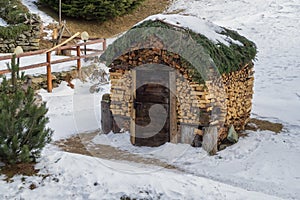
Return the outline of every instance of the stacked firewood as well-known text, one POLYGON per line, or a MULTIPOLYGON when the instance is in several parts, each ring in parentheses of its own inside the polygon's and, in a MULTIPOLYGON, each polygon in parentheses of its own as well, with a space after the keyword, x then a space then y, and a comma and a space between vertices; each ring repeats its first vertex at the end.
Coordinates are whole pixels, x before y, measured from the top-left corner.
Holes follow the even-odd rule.
POLYGON ((115 72, 111 72, 110 74, 111 84, 111 105, 110 107, 112 111, 113 115, 119 115, 123 116, 130 117, 130 113, 132 104, 131 102, 132 94, 132 89, 131 91, 132 86, 132 82, 131 71, 116 70, 115 72))
MULTIPOLYGON (((131 117, 132 105, 132 97, 133 93, 132 86, 132 78, 131 69, 146 64, 154 63, 166 65, 176 70, 176 83, 177 113, 178 124, 182 123, 187 124, 203 126, 218 125, 219 129, 219 137, 222 139, 226 138, 227 132, 227 128, 232 124, 237 131, 243 130, 247 122, 249 121, 252 104, 253 86, 253 65, 251 62, 240 70, 226 74, 212 74, 210 78, 203 83, 198 82, 193 79, 193 75, 183 64, 179 55, 156 48, 152 49, 147 49, 133 50, 121 56, 110 65, 111 93, 111 109, 113 114, 127 117, 131 117)), ((200 129, 194 133, 203 134, 200 129)))
POLYGON ((184 78, 179 76, 176 81, 177 99, 177 117, 179 123, 190 124, 206 126, 209 124, 209 116, 211 112, 212 108, 210 104, 209 93, 207 89, 204 84, 200 84, 191 82, 184 78))
POLYGON ((253 85, 254 85, 253 68, 253 64, 249 63, 240 70, 238 71, 232 72, 228 74, 223 74, 223 83, 225 87, 228 96, 227 107, 227 112, 225 125, 228 126, 232 124, 237 131, 244 130, 245 126, 250 120, 250 115, 252 107, 253 85))

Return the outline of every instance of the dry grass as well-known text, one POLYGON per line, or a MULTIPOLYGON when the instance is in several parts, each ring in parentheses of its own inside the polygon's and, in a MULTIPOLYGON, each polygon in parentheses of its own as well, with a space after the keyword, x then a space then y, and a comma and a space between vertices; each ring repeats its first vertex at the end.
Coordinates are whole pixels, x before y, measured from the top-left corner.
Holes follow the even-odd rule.
POLYGON ((86 147, 83 143, 80 137, 81 136, 76 135, 69 138, 60 140, 59 141, 55 141, 54 144, 58 146, 61 149, 67 152, 79 154, 90 156, 92 156, 90 152, 88 151, 86 147))
POLYGON ((1 168, 0 170, 0 174, 4 174, 6 177, 6 179, 5 180, 9 182, 13 176, 18 175, 31 176, 35 175, 40 171, 34 168, 36 163, 18 163, 20 164, 8 165, 7 165, 1 168))
POLYGON ((89 156, 93 156, 104 159, 113 160, 123 160, 131 162, 139 163, 143 164, 159 166, 164 168, 173 169, 178 169, 174 166, 154 158, 145 158, 136 154, 133 154, 129 152, 121 150, 111 146, 98 144, 94 144, 92 141, 95 136, 100 133, 97 131, 92 133, 86 133, 73 136, 69 138, 57 141, 53 144, 57 145, 61 149, 67 152, 80 154, 89 156))
POLYGON ((275 133, 280 133, 283 129, 283 125, 279 123, 275 123, 264 120, 256 119, 252 118, 246 128, 247 130, 251 130, 255 131, 260 130, 267 130, 271 131, 275 133), (256 126, 251 126, 251 124, 253 124, 256 126))
MULTIPOLYGON (((62 18, 66 20, 68 29, 73 33, 78 32, 87 31, 91 37, 102 38, 108 38, 118 34, 127 30, 133 26, 133 25, 151 15, 161 13, 166 10, 166 9, 170 4, 172 0, 159 0, 161 1, 153 0, 145 0, 138 8, 131 13, 125 15, 120 17, 117 17, 106 22, 102 23, 95 21, 87 21, 69 18, 67 16, 62 18)), ((41 11, 42 10, 58 21, 57 13, 53 12, 53 10, 44 7, 40 7, 41 11)))

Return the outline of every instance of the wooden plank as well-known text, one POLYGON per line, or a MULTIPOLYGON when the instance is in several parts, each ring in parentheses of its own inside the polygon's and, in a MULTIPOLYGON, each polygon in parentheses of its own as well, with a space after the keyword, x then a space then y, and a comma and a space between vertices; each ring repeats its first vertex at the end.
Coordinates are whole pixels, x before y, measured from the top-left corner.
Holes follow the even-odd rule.
POLYGON ((62 24, 61 26, 61 19, 59 23, 60 26, 57 40, 55 41, 54 46, 55 46, 61 41, 64 30, 66 26, 64 25, 66 24, 62 24))
POLYGON ((192 144, 193 140, 195 136, 195 132, 194 134, 195 128, 192 126, 186 125, 182 125, 181 123, 181 143, 188 144, 192 144))
POLYGON ((112 132, 113 120, 112 114, 110 110, 110 105, 109 101, 101 101, 101 123, 102 131, 104 134, 108 134, 111 130, 112 132))
POLYGON ((178 140, 177 121, 177 114, 176 109, 177 111, 176 98, 176 75, 175 71, 171 71, 169 74, 169 79, 170 97, 170 117, 169 116, 170 120, 170 142, 174 143, 178 143, 179 142, 178 140))
MULTIPOLYGON (((131 106, 131 111, 130 128, 130 135, 131 135, 130 139, 132 144, 135 144, 135 123, 136 111, 134 107, 134 105, 131 106)), ((132 70, 132 97, 131 99, 135 100, 136 98, 136 70, 132 70)), ((132 102, 131 102, 132 104, 134 103, 132 102)))
POLYGON ((51 48, 44 53, 50 52, 57 49, 63 45, 69 42, 75 38, 76 36, 80 35, 80 32, 75 33, 72 37, 71 37, 63 42, 57 45, 52 48, 51 48))
MULTIPOLYGON (((99 39, 95 40, 89 41, 85 43, 80 43, 76 45, 67 45, 62 47, 58 47, 59 50, 76 50, 76 46, 81 46, 93 44, 102 43, 106 40, 104 39, 99 39)), ((44 49, 41 50, 25 52, 16 56, 18 58, 32 56, 46 53, 46 52, 50 50, 44 49)), ((13 54, 9 55, 3 56, 0 56, 0 61, 4 60, 8 60, 11 59, 13 54)), ((103 50, 89 49, 86 50, 88 51, 92 51, 96 52, 103 53, 103 50)), ((97 55, 99 55, 98 53, 97 55)))
MULTIPOLYGON (((103 53, 103 51, 99 50, 93 50, 96 52, 91 54, 85 55, 81 55, 80 57, 76 56, 74 57, 51 61, 50 65, 51 64, 56 64, 70 61, 77 60, 80 58, 85 58, 97 56, 103 53)), ((32 56, 37 55, 46 54, 44 53, 48 50, 43 49, 43 50, 32 51, 23 53, 18 55, 17 58, 32 56)), ((20 67, 20 71, 30 69, 46 66, 47 66, 48 63, 46 62, 41 62, 43 63, 34 64, 22 67, 20 67)), ((93 44, 106 41, 103 39, 99 39, 97 40, 92 41, 85 43, 86 44, 93 44)), ((0 56, 0 61, 3 60, 8 60, 12 58, 12 54, 10 55, 4 56, 0 56)), ((10 70, 6 69, 2 70, 0 70, 0 75, 10 73, 10 70)), ((74 45, 71 45, 62 47, 60 48, 62 49, 74 48, 74 45)), ((80 46, 84 45, 84 44, 79 44, 76 46, 80 46)))
POLYGON ((158 95, 160 94, 153 94, 149 95, 149 92, 147 96, 147 94, 142 94, 138 93, 139 95, 137 97, 136 101, 139 102, 150 102, 160 104, 165 104, 169 103, 169 96, 166 96, 166 94, 158 95))
MULTIPOLYGON (((40 67, 45 66, 47 66, 48 63, 46 62, 42 62, 44 63, 40 63, 26 66, 22 67, 21 66, 19 70, 21 71, 31 69, 40 67)), ((7 69, 5 70, 0 70, 0 75, 3 74, 9 73, 11 71, 7 69)))
POLYGON ((51 67, 51 52, 47 52, 46 56, 47 64, 47 88, 49 93, 53 92, 52 91, 52 82, 51 67))
MULTIPOLYGON (((105 51, 101 50, 88 48, 86 48, 86 52, 90 52, 89 51, 102 53, 105 51)), ((65 50, 71 50, 76 51, 77 49, 77 48, 73 46, 74 47, 62 48, 65 50)), ((82 51, 84 51, 84 49, 79 49, 82 51)))
MULTIPOLYGON (((43 50, 39 50, 35 51, 25 52, 21 54, 19 54, 15 57, 18 58, 30 56, 37 55, 45 53, 46 50, 44 48, 43 50)), ((13 54, 9 55, 3 56, 0 56, 0 61, 3 60, 8 60, 12 58, 13 56, 13 54)))
POLYGON ((77 46, 76 50, 78 59, 77 60, 77 70, 80 70, 81 66, 81 59, 80 54, 81 54, 80 50, 80 46, 77 46))
MULTIPOLYGON (((95 41, 93 40, 97 40, 100 38, 95 38, 91 37, 87 40, 95 41)), ((66 39, 70 37, 68 36, 67 36, 64 35, 61 37, 66 39)), ((74 39, 79 40, 81 40, 81 37, 77 37, 79 36, 75 37, 74 39)))
POLYGON ((104 39, 97 39, 99 40, 90 41, 83 43, 79 43, 75 45, 69 45, 63 46, 56 48, 59 50, 69 50, 73 48, 76 48, 77 46, 81 46, 94 44, 103 43, 104 41, 104 39))

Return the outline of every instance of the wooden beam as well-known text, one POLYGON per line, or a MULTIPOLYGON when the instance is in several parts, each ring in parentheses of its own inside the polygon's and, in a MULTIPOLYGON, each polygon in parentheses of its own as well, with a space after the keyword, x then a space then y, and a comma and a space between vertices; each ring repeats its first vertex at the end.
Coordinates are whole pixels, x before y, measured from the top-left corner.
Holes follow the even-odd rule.
POLYGON ((52 81, 51 66, 51 52, 47 52, 46 56, 47 64, 47 88, 49 93, 53 92, 52 91, 52 81))
POLYGON ((62 4, 61 0, 59 0, 59 25, 61 25, 61 20, 62 22, 61 17, 61 6, 62 8, 61 4, 62 4))
POLYGON ((176 98, 176 75, 175 71, 170 71, 169 74, 169 81, 170 99, 170 137, 170 142, 174 143, 178 143, 179 141, 178 142, 179 136, 178 138, 177 123, 177 114, 176 109, 177 111, 176 98))
POLYGON ((130 99, 134 100, 130 103, 132 103, 131 110, 130 127, 130 137, 131 135, 130 139, 132 144, 134 145, 135 143, 135 135, 136 137, 135 130, 136 126, 135 125, 136 111, 133 104, 134 104, 134 102, 136 98, 136 70, 132 70, 132 90, 131 88, 132 94, 132 98, 130 99))
POLYGON ((77 70, 80 70, 81 66, 81 59, 80 54, 81 54, 80 50, 80 46, 77 46, 76 50, 78 59, 77 60, 77 70))
POLYGON ((106 39, 104 39, 103 44, 103 51, 105 51, 107 47, 107 43, 106 39))
POLYGON ((75 33, 72 37, 71 37, 63 42, 57 45, 52 48, 51 48, 44 53, 46 53, 50 52, 60 47, 74 39, 76 36, 80 35, 80 32, 75 33))

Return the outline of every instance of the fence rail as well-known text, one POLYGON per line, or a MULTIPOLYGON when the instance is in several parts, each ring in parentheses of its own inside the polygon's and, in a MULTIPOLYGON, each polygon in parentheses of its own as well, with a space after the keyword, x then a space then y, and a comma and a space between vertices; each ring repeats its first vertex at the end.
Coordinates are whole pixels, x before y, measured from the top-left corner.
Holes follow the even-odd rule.
MULTIPOLYGON (((46 66, 47 72, 47 86, 48 92, 52 92, 52 85, 51 66, 52 64, 56 64, 66 62, 77 60, 77 69, 78 71, 81 67, 81 59, 90 57, 94 57, 102 54, 106 49, 106 39, 95 39, 97 40, 92 40, 87 42, 81 43, 74 45, 59 46, 52 48, 49 50, 47 49, 34 51, 30 52, 26 52, 21 54, 16 55, 16 58, 29 57, 27 56, 41 55, 45 54, 45 62, 24 66, 20 67, 19 70, 22 71, 30 69, 43 67, 46 66), (66 58, 51 61, 51 53, 54 51, 60 51, 62 50, 72 50, 76 51, 76 56, 73 56, 66 58), (97 49, 86 48, 87 45, 97 44, 101 44, 102 42, 102 48, 101 50, 97 49), (81 54, 81 51, 89 52, 93 52, 95 53, 87 54, 81 54), (81 49, 82 46, 84 46, 84 49, 81 49)), ((14 54, 10 54, 12 55, 0 56, 0 61, 12 59, 13 55, 14 54)), ((0 70, 0 75, 2 74, 6 74, 12 72, 8 69, 4 69, 6 70, 0 70)))

